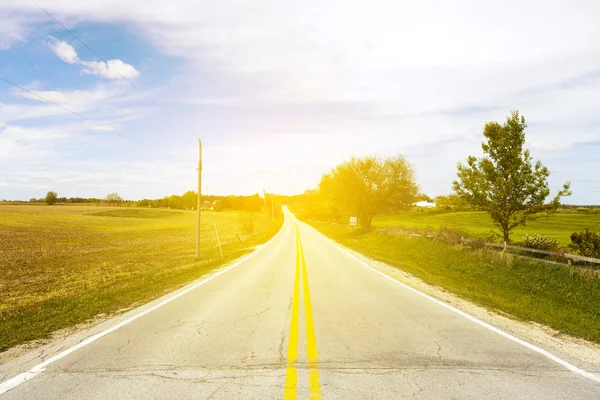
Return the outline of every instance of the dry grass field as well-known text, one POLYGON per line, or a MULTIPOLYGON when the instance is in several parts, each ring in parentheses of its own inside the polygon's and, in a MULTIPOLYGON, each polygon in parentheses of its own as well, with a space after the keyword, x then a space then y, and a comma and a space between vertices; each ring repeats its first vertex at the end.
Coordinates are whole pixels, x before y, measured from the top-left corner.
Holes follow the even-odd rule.
POLYGON ((0 205, 0 351, 28 340, 41 338, 56 330, 83 322, 101 313, 109 313, 159 296, 209 272, 223 263, 245 254, 274 234, 280 225, 279 220, 266 232, 263 219, 256 219, 259 231, 253 235, 243 235, 238 222, 239 212, 202 212, 202 259, 195 260, 195 213, 187 211, 87 206, 0 205), (216 223, 223 246, 224 260, 220 259, 215 233, 216 223))

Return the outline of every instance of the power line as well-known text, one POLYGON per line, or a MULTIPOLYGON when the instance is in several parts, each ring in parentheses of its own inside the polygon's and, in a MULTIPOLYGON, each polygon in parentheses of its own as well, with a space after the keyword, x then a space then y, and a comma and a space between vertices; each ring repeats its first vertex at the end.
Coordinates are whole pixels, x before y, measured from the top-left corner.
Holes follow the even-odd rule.
MULTIPOLYGON (((19 89, 44 101, 54 105, 85 120, 94 124, 104 129, 114 133, 130 141, 146 148, 150 150, 158 153, 165 157, 174 159, 173 157, 154 148, 144 143, 130 137, 110 127, 85 116, 79 113, 61 105, 43 96, 24 88, 19 85, 8 80, 0 76, 0 80, 1 80, 19 89)), ((197 168, 194 166, 187 166, 195 170, 197 168)))
MULTIPOLYGON (((50 164, 46 164, 18 163, 12 162, 6 168, 16 167, 20 168, 22 167, 26 167, 43 171, 47 169, 56 170, 58 166, 58 168, 73 168, 74 166, 81 167, 85 169, 97 171, 111 171, 102 168, 95 165, 87 165, 76 162, 64 163, 66 162, 57 162, 50 164)), ((137 168, 144 169, 148 170, 148 166, 140 164, 119 164, 121 168, 137 168)), ((176 165, 177 170, 183 170, 185 167, 186 171, 192 166, 187 165, 176 165)), ((152 167, 162 169, 165 165, 157 164, 153 164, 152 167)))
MULTIPOLYGON (((34 0, 31 0, 34 4, 50 17, 53 20, 87 49, 105 64, 105 65, 133 87, 149 101, 155 106, 162 111, 172 119, 183 127, 183 124, 179 121, 169 112, 153 100, 131 81, 123 75, 118 71, 111 67, 109 63, 105 60, 92 49, 70 30, 45 9, 34 0)), ((199 139, 199 137, 190 132, 184 131, 197 139, 199 139)))

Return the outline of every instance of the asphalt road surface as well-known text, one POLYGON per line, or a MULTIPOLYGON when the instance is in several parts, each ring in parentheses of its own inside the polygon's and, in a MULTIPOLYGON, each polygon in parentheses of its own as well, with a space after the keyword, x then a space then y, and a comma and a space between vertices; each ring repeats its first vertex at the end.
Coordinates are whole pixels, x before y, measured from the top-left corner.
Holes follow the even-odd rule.
POLYGON ((578 360, 554 360, 540 348, 528 347, 389 279, 360 262, 286 211, 286 220, 280 233, 253 255, 210 280, 178 292, 177 296, 138 310, 130 320, 118 320, 109 330, 56 354, 40 355, 36 367, 32 364, 11 380, 0 378, 0 399, 404 399, 600 399, 600 378, 583 370, 572 371, 578 360))

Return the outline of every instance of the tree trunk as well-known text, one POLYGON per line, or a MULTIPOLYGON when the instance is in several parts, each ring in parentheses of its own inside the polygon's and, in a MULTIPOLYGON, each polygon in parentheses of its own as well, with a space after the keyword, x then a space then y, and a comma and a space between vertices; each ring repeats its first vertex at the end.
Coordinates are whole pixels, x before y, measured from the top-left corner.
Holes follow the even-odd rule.
POLYGON ((360 223, 364 230, 370 230, 373 217, 373 215, 362 215, 364 216, 360 216, 360 223))
POLYGON ((510 242, 509 231, 508 225, 504 225, 502 226, 503 232, 504 242, 506 243, 510 242))

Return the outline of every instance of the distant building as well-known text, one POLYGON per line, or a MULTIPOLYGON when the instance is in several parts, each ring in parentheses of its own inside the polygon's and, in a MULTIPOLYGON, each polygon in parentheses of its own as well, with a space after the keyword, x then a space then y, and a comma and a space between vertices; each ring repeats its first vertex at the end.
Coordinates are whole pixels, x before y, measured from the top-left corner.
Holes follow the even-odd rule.
POLYGON ((424 200, 414 203, 413 202, 413 206, 419 207, 434 208, 436 207, 436 204, 433 202, 428 202, 424 200))
POLYGON ((201 207, 201 210, 214 210, 218 208, 219 202, 218 200, 211 201, 205 200, 207 201, 204 201, 201 207))
POLYGON ((201 207, 202 210, 214 210, 214 208, 213 203, 207 200, 206 202, 205 200, 201 207))

